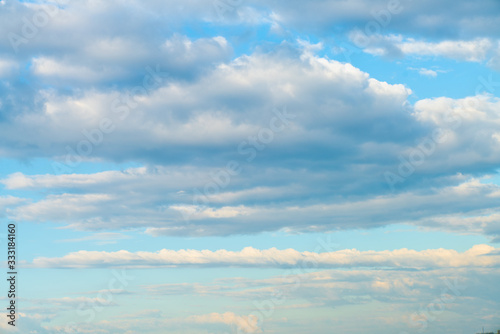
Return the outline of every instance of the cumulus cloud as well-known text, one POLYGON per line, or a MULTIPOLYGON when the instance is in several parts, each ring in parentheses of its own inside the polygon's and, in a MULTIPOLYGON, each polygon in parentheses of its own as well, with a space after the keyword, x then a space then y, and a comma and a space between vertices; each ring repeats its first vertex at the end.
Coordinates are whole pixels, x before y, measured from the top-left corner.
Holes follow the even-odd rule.
MULTIPOLYGON (((444 98, 422 99, 408 109, 407 99, 411 92, 405 85, 381 82, 351 65, 316 56, 307 48, 301 51, 285 44, 276 52, 251 54, 215 68, 193 81, 167 81, 145 93, 120 95, 119 91, 103 92, 92 90, 69 96, 46 90, 42 95, 42 109, 24 113, 0 125, 5 134, 2 148, 7 155, 56 157, 55 172, 69 173, 61 175, 36 175, 12 174, 2 181, 8 189, 49 190, 42 199, 9 208, 10 217, 21 220, 63 222, 80 229, 95 230, 143 227, 152 235, 225 235, 283 229, 299 231, 316 231, 343 228, 371 227, 403 222, 427 225, 437 217, 466 212, 478 217, 494 214, 497 207, 489 193, 496 191, 489 186, 468 187, 470 176, 492 174, 499 162, 498 141, 498 99, 485 94, 461 99, 444 98), (143 161, 146 166, 121 172, 105 171, 90 175, 71 174, 73 166, 80 161, 93 159, 124 161, 143 161), (243 171, 235 174, 227 185, 209 193, 204 190, 213 180, 213 176, 233 159, 243 171), (274 133, 272 142, 250 144, 263 130, 279 125, 284 131, 274 133), (400 175, 401 166, 415 159, 416 153, 421 156, 410 177, 400 175), (398 189, 394 194, 387 194, 387 173, 391 173, 398 189), (458 195, 453 199, 439 196, 450 192, 458 195), (301 202, 304 193, 311 194, 308 203, 301 202), (435 189, 424 192, 430 181, 435 189), (107 122, 107 132, 102 130, 103 119, 107 122), (478 188, 482 197, 472 198, 478 188), (436 139, 436 130, 444 136, 436 139), (462 208, 453 203, 467 203, 462 208), (290 105, 276 110, 277 105, 290 105), (202 196, 192 193, 197 188, 202 196)), ((171 43, 183 43, 185 50, 197 43, 180 38, 171 43)), ((213 47, 225 44, 221 39, 207 43, 213 47)), ((495 234, 496 228, 487 227, 479 231, 495 234)))
POLYGON ((5 217, 6 212, 8 209, 13 207, 25 201, 24 199, 11 196, 0 196, 0 217, 5 217))
POLYGON ((132 253, 124 250, 115 252, 81 251, 68 254, 61 258, 35 258, 29 267, 44 268, 77 268, 100 267, 138 267, 143 268, 152 267, 187 266, 227 266, 250 267, 292 267, 307 263, 317 267, 343 267, 347 268, 366 267, 415 268, 494 267, 499 266, 498 250, 491 246, 485 245, 477 245, 467 251, 462 253, 452 250, 439 249, 435 250, 417 251, 405 249, 378 252, 372 251, 344 250, 324 253, 300 252, 292 249, 280 250, 273 248, 266 250, 260 250, 250 247, 245 248, 238 252, 223 250, 212 251, 206 250, 182 250, 176 251, 164 249, 155 253, 145 252, 132 253))
MULTIPOLYGON (((53 91, 42 91, 38 97, 43 103, 38 111, 25 113, 0 125, 5 134, 2 149, 7 156, 56 157, 63 165, 62 171, 72 170, 71 166, 81 160, 99 159, 120 161, 127 160, 174 164, 181 162, 187 164, 209 158, 203 152, 210 148, 210 160, 225 164, 230 157, 238 157, 238 147, 245 140, 267 127, 274 116, 272 110, 277 106, 288 106, 288 112, 295 117, 286 130, 276 135, 270 149, 258 153, 262 158, 255 161, 295 161, 301 166, 313 157, 329 164, 341 162, 352 169, 359 168, 369 169, 388 163, 387 159, 397 157, 408 143, 412 143, 433 130, 412 116, 404 106, 411 91, 402 84, 391 85, 377 80, 350 65, 311 55, 298 56, 282 54, 256 54, 241 57, 227 65, 221 65, 192 83, 164 81, 162 85, 149 91, 101 92, 92 90, 71 96, 61 95, 53 91), (19 135, 30 131, 31 138, 19 135), (26 147, 22 150, 12 149, 19 146, 26 147), (102 122, 107 123, 103 132, 102 122)), ((494 98, 479 97, 463 101, 483 100, 476 108, 493 109, 497 102, 494 98)), ((381 171, 373 170, 365 174, 378 175, 381 171)), ((491 147, 492 142, 485 142, 485 148, 491 147)), ((479 161, 472 159, 468 161, 471 165, 479 161)), ((498 116, 489 112, 493 121, 498 116)))
MULTIPOLYGON (((499 186, 477 180, 457 176, 458 185, 446 185, 447 181, 441 181, 442 186, 431 190, 415 189, 376 196, 368 195, 352 195, 348 198, 330 197, 327 185, 320 182, 326 177, 335 179, 335 171, 327 174, 323 171, 305 173, 298 183, 295 170, 282 170, 270 171, 257 177, 253 171, 233 178, 228 186, 216 194, 192 193, 193 188, 203 190, 213 172, 210 168, 201 170, 185 168, 182 173, 178 167, 167 168, 159 167, 153 169, 133 168, 123 171, 110 171, 86 175, 49 175, 27 176, 23 174, 15 174, 2 181, 8 188, 17 189, 43 190, 51 193, 38 201, 19 200, 11 205, 7 212, 10 218, 21 221, 46 222, 58 222, 80 230, 97 231, 110 231, 131 228, 140 228, 150 235, 202 236, 217 235, 250 234, 281 230, 290 232, 323 231, 358 228, 370 228, 402 223, 468 234, 483 234, 495 238, 499 230, 497 221, 499 186), (301 199, 304 193, 316 194, 306 203, 301 199), (250 181, 254 186, 248 187, 250 181)), ((441 163, 429 161, 430 168, 441 163)), ((444 161, 442 166, 450 167, 444 161)))
POLYGON ((205 315, 197 316, 191 316, 185 320, 190 321, 197 323, 220 323, 232 326, 235 326, 245 333, 262 333, 262 331, 257 325, 258 320, 256 316, 246 316, 242 317, 237 315, 232 312, 228 312, 221 314, 217 313, 213 313, 205 315))
POLYGON ((0 78, 5 78, 16 72, 14 71, 18 69, 18 63, 13 60, 7 58, 3 59, 0 58, 0 78))
POLYGON ((187 79, 201 75, 203 71, 229 60, 232 54, 231 47, 224 37, 218 36, 211 38, 201 38, 193 41, 184 36, 175 35, 155 46, 154 50, 147 51, 151 46, 137 47, 138 41, 117 38, 93 42, 83 50, 85 57, 80 52, 73 54, 67 54, 62 58, 43 56, 32 59, 32 72, 35 78, 54 85, 69 84, 91 86, 101 84, 116 85, 117 82, 124 82, 133 85, 133 80, 141 81, 137 74, 145 71, 146 66, 158 67, 170 77, 187 79), (146 64, 141 68, 136 64, 146 64))
MULTIPOLYGON (((244 277, 226 277, 208 281, 178 284, 168 283, 140 286, 141 296, 152 303, 157 298, 175 300, 177 294, 183 301, 184 305, 192 305, 191 315, 175 316, 170 310, 142 309, 126 314, 121 313, 107 316, 105 320, 96 320, 93 324, 82 322, 64 326, 45 315, 30 312, 29 316, 33 321, 28 324, 26 319, 20 324, 43 333, 50 333, 67 331, 94 332, 96 324, 105 333, 120 333, 125 329, 131 332, 155 333, 158 328, 166 328, 173 333, 197 332, 207 329, 217 333, 233 332, 237 327, 242 332, 279 330, 284 323, 302 331, 313 327, 317 333, 328 333, 323 329, 331 323, 321 317, 315 318, 314 324, 293 316, 297 311, 332 312, 344 312, 353 307, 367 311, 363 324, 355 324, 358 314, 350 316, 348 312, 334 325, 349 328, 366 329, 389 322, 396 331, 419 330, 454 326, 449 324, 450 318, 457 327, 474 329, 480 318, 498 315, 495 303, 500 293, 497 282, 499 277, 498 267, 450 267, 416 271, 411 268, 385 268, 381 267, 352 269, 318 270, 309 264, 285 270, 274 276, 264 278, 244 277), (392 310, 389 316, 374 315, 367 310, 374 304, 385 310, 392 310), (207 311, 197 312, 200 303, 208 302, 216 298, 219 302, 207 311), (435 308, 447 313, 447 317, 424 318, 430 314, 435 315, 435 308), (189 302, 194 294, 200 299, 189 302)), ((113 309, 107 307, 103 312, 113 309)))
MULTIPOLYGON (((233 312, 214 312, 207 314, 193 315, 185 317, 169 317, 162 312, 160 317, 145 317, 141 315, 125 319, 113 319, 99 322, 99 328, 105 328, 107 333, 114 333, 125 328, 143 332, 153 332, 160 328, 168 328, 170 332, 180 333, 192 330, 197 331, 210 329, 218 333, 222 333, 227 334, 237 329, 238 333, 263 333, 257 318, 255 315, 239 315, 233 312)), ((84 331, 90 327, 88 324, 81 323, 74 327, 84 331)))

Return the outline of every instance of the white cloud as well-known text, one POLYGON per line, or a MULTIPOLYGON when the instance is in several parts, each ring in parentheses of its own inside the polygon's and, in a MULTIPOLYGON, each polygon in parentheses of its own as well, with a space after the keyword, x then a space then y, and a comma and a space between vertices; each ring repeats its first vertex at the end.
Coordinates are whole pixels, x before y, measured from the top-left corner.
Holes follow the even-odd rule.
POLYGON ((12 196, 0 196, 0 217, 4 217, 6 215, 6 211, 10 208, 14 207, 26 201, 25 199, 20 198, 12 196))
POLYGON ((226 325, 235 326, 245 333, 264 333, 257 325, 258 321, 257 317, 253 315, 247 316, 239 316, 231 312, 227 312, 222 314, 218 313, 214 313, 203 315, 197 315, 188 317, 185 321, 189 321, 197 323, 221 323, 226 325))
POLYGON ((275 248, 260 250, 250 247, 237 252, 224 250, 211 251, 207 250, 182 250, 176 251, 164 249, 154 253, 148 252, 139 252, 133 253, 123 250, 116 252, 82 251, 71 253, 60 258, 35 258, 29 266, 37 268, 78 268, 101 267, 136 267, 140 268, 180 266, 192 265, 197 266, 227 266, 250 267, 291 267, 309 264, 318 268, 330 268, 343 267, 347 268, 366 267, 413 268, 449 268, 472 267, 494 267, 500 265, 499 250, 487 245, 477 245, 462 254, 454 250, 441 249, 418 251, 403 249, 391 251, 360 251, 353 249, 322 253, 306 252, 299 252, 293 249, 279 250, 275 248))
POLYGON ((409 56, 431 56, 442 57, 459 61, 480 62, 491 62, 499 56, 499 40, 488 38, 478 38, 470 40, 442 40, 438 42, 430 42, 423 40, 417 40, 413 38, 405 38, 401 35, 387 35, 373 34, 367 35, 363 32, 359 30, 352 30, 349 35, 352 42, 366 52, 375 55, 380 56, 399 57, 404 55, 409 56))
POLYGON ((107 232, 109 233, 97 233, 87 236, 81 238, 60 240, 60 242, 69 242, 73 243, 78 242, 88 242, 86 241, 94 242, 99 245, 109 244, 113 244, 117 242, 117 240, 127 239, 131 238, 129 236, 119 233, 113 233, 107 232))
POLYGON ((106 299, 97 297, 92 298, 86 297, 63 297, 61 298, 53 298, 44 300, 45 303, 57 305, 61 306, 74 308, 77 307, 81 307, 82 304, 86 304, 91 305, 98 304, 104 306, 112 306, 117 305, 116 303, 106 299))
POLYGON ((311 2, 295 1, 276 1, 271 4, 263 0, 258 0, 259 5, 271 8, 266 11, 271 13, 270 18, 278 24, 300 32, 325 36, 331 35, 332 27, 338 29, 355 27, 358 29, 370 32, 387 30, 414 36, 418 35, 428 39, 440 39, 451 37, 455 39, 466 38, 473 36, 498 36, 498 32, 490 29, 499 18, 498 5, 496 1, 490 0, 481 3, 471 0, 463 1, 459 3, 449 0, 438 2, 426 0, 416 2, 412 1, 358 0, 353 1, 321 0, 311 2))
MULTIPOLYGON (((214 312, 206 314, 192 315, 185 317, 169 317, 162 312, 161 316, 149 315, 149 317, 142 314, 136 314, 126 318, 118 317, 108 320, 96 322, 97 327, 102 329, 104 333, 118 333, 128 329, 127 333, 152 333, 157 332, 158 328, 168 328, 169 333, 191 333, 203 331, 210 329, 218 333, 222 333, 227 334, 237 328, 239 333, 263 333, 257 318, 255 315, 239 315, 233 312, 214 312)), ((79 332, 86 333, 94 333, 94 327, 86 323, 80 323, 74 326, 79 332)), ((55 330, 61 330, 61 326, 51 326, 47 328, 55 330)))
POLYGON ((437 77, 438 72, 442 72, 443 71, 429 69, 425 68, 407 68, 410 70, 414 70, 418 71, 420 75, 424 76, 433 77, 433 78, 437 77))
POLYGON ((152 46, 132 37, 117 37, 86 41, 73 52, 65 54, 64 57, 48 56, 37 56, 32 59, 32 68, 33 74, 42 80, 57 86, 64 85, 94 86, 100 84, 105 84, 121 82, 130 84, 134 80, 143 83, 137 77, 139 73, 147 74, 146 67, 160 67, 163 73, 168 73, 170 77, 194 77, 222 62, 227 62, 232 54, 232 48, 225 38, 220 36, 191 40, 181 35, 175 35, 154 46, 154 51, 151 50, 152 46), (144 64, 141 68, 136 64, 144 64))
POLYGON ((33 59, 33 70, 35 75, 51 77, 54 77, 58 80, 73 80, 87 82, 95 82, 112 78, 114 79, 119 77, 123 72, 116 68, 106 68, 94 69, 70 62, 58 61, 44 57, 33 59))
POLYGON ((413 55, 425 55, 440 56, 457 60, 477 62, 485 61, 488 54, 494 48, 496 43, 486 38, 481 38, 469 41, 443 41, 436 43, 417 41, 413 39, 409 39, 397 45, 404 54, 413 55))
MULTIPOLYGON (((479 234, 500 240, 500 186, 484 183, 483 175, 492 175, 500 163, 500 100, 487 93, 461 99, 442 97, 423 99, 408 107, 409 86, 385 83, 352 66, 314 54, 356 26, 362 31, 367 23, 379 22, 381 34, 371 35, 365 52, 389 57, 437 57, 482 63, 500 69, 499 30, 491 29, 500 19, 497 1, 402 1, 400 13, 392 13, 385 24, 380 21, 389 4, 386 0, 244 1, 221 18, 214 9, 214 1, 190 0, 99 1, 84 0, 62 4, 57 14, 27 42, 20 45, 14 61, 8 37, 0 40, 0 134, 0 156, 26 161, 42 157, 70 165, 69 160, 134 163, 145 167, 77 175, 73 165, 65 175, 14 173, 1 180, 6 190, 19 197, 0 195, 0 216, 23 223, 48 222, 94 233, 61 241, 104 244, 128 237, 118 232, 130 228, 155 236, 198 236, 256 234, 264 231, 313 232, 371 228, 398 223, 462 234, 479 234), (391 194, 383 177, 385 171, 397 171, 403 159, 409 159, 418 144, 442 129, 448 135, 391 194), (270 125, 274 107, 286 106, 295 119, 263 149, 255 148, 256 158, 249 163, 247 155, 238 153, 239 144, 251 141, 270 125), (203 197, 192 189, 203 189, 230 160, 238 160, 243 169, 218 191, 203 197), (271 26, 267 40, 294 40, 298 34, 316 42, 256 43, 271 26), (103 119, 113 121, 113 131, 95 137, 103 119), (75 156, 68 152, 93 141, 90 154, 75 156), (160 72, 153 88, 141 90, 152 70, 160 72), (130 112, 124 117, 116 105, 130 112), (242 56, 233 60, 233 48, 242 56), (174 32, 188 30, 189 37, 174 32)), ((303 264, 340 270, 306 273, 295 284, 276 277, 259 279, 227 278, 214 283, 171 283, 163 278, 155 285, 143 287, 149 292, 147 305, 159 310, 138 311, 124 318, 125 305, 114 312, 100 314, 105 320, 79 325, 79 331, 66 328, 60 323, 73 315, 60 313, 54 318, 46 312, 20 314, 23 333, 153 333, 161 328, 180 333, 220 332, 239 327, 248 332, 285 332, 266 318, 266 327, 255 328, 249 304, 286 287, 289 300, 279 311, 318 307, 307 312, 290 311, 288 329, 301 333, 335 329, 340 332, 367 331, 377 328, 405 330, 414 308, 431 303, 448 287, 448 279, 460 277, 468 284, 461 303, 451 303, 435 328, 464 331, 461 321, 497 319, 499 248, 481 244, 461 253, 452 249, 364 251, 349 249, 326 253, 248 248, 238 251, 218 250, 102 251, 79 251, 51 258, 35 257, 29 268, 92 268, 107 267, 156 268, 190 266, 207 268, 224 267, 302 269, 303 264), (186 302, 203 306, 179 317, 158 309, 165 306, 161 294, 201 295, 186 302), (215 304, 203 303, 202 296, 221 297, 215 304), (332 307, 338 308, 343 317, 330 317, 332 307), (351 305, 357 305, 356 313, 349 319, 351 305)), ((0 19, 4 32, 20 32, 22 24, 47 5, 18 1, 1 1, 0 19)), ((39 305, 49 305, 50 312, 72 311, 81 304, 105 304, 103 299, 71 296, 45 300, 39 305)), ((421 75, 435 77, 441 70, 414 65, 421 75)), ((137 301, 124 294, 119 297, 137 307, 137 301)))
MULTIPOLYGON (((58 222, 80 230, 97 231, 113 231, 130 228, 140 228, 152 236, 173 235, 188 235, 197 236, 242 234, 282 230, 291 232, 308 231, 326 231, 339 229, 370 228, 392 224, 411 224, 424 227, 433 226, 447 231, 471 234, 482 234, 493 237, 498 236, 498 220, 487 218, 496 216, 498 209, 499 186, 458 175, 451 182, 458 185, 444 185, 450 181, 440 180, 444 184, 432 190, 415 190, 382 195, 359 195, 349 198, 325 198, 328 191, 321 181, 325 178, 335 178, 335 172, 330 173, 310 171, 301 175, 299 183, 296 171, 280 169, 256 177, 253 172, 235 177, 226 188, 221 188, 219 193, 204 198, 203 193, 193 194, 192 189, 202 189, 211 179, 212 169, 206 168, 156 166, 149 168, 133 168, 123 171, 110 171, 86 175, 48 175, 28 176, 16 173, 1 181, 11 189, 29 189, 35 191, 42 189, 50 193, 38 201, 15 200, 7 211, 9 218, 20 221, 47 222, 58 222), (316 193, 319 197, 311 197, 307 204, 300 199, 303 193, 316 193), (248 187, 250 180, 253 185, 270 184, 266 187, 248 187), (468 224, 467 219, 476 219, 476 224, 468 224)), ((429 159, 427 168, 443 168, 448 166, 446 161, 429 159)), ((456 145, 450 141, 452 149, 456 145)))

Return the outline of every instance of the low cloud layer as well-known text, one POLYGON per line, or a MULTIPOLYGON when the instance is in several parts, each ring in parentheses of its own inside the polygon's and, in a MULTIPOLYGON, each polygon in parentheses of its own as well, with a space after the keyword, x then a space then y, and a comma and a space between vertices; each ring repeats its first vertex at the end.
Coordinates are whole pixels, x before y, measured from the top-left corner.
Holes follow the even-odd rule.
POLYGON ((342 267, 346 268, 369 267, 408 268, 439 268, 482 267, 497 267, 500 263, 500 251, 491 246, 485 245, 477 245, 467 251, 462 253, 452 250, 439 249, 435 250, 417 251, 405 249, 390 251, 358 251, 354 249, 323 253, 307 252, 299 252, 293 249, 281 250, 274 248, 263 250, 248 247, 238 252, 222 250, 215 251, 203 250, 182 250, 176 251, 164 249, 155 253, 145 252, 132 253, 124 250, 116 252, 82 251, 68 254, 61 258, 35 258, 29 266, 35 268, 79 268, 102 267, 136 267, 140 268, 180 266, 204 266, 211 267, 215 266, 230 267, 288 267, 305 266, 323 268, 333 268, 342 267))

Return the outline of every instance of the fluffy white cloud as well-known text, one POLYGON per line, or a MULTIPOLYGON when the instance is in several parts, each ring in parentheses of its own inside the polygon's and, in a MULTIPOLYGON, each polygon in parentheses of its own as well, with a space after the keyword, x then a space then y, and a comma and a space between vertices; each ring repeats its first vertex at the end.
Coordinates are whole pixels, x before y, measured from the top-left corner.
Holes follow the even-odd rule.
MULTIPOLYGON (((208 326, 218 333, 228 334, 237 328, 239 333, 262 333, 255 315, 239 315, 232 312, 219 313, 215 312, 184 317, 170 317, 158 310, 149 310, 125 315, 111 317, 109 320, 95 321, 93 325, 88 322, 69 322, 58 324, 52 322, 54 315, 49 316, 32 312, 27 314, 23 313, 19 314, 21 321, 17 326, 20 330, 44 334, 61 333, 70 334, 75 332, 93 334, 102 333, 100 334, 123 333, 131 334, 138 333, 158 333, 158 329, 165 331, 166 328, 169 333, 193 333, 204 329, 208 326)), ((85 300, 84 303, 93 303, 97 302, 101 306, 104 301, 93 301, 85 300)), ((47 303, 54 307, 52 300, 46 300, 47 303)), ((75 307, 83 301, 78 301, 75 307)))
POLYGON ((478 62, 486 60, 487 54, 494 48, 495 43, 488 39, 483 38, 470 41, 444 41, 436 43, 423 42, 410 39, 397 45, 404 54, 421 55, 430 55, 441 56, 453 59, 478 62))
MULTIPOLYGON (((500 186, 487 183, 500 164, 500 100, 492 96, 496 83, 481 81, 475 96, 463 98, 440 97, 421 99, 411 106, 412 90, 397 80, 383 82, 356 67, 330 59, 329 53, 350 31, 352 39, 367 34, 366 53, 392 57, 408 56, 413 70, 440 81, 438 66, 418 61, 442 57, 500 68, 499 30, 492 29, 500 17, 497 1, 318 0, 314 1, 223 1, 224 13, 214 7, 222 1, 184 0, 109 0, 55 1, 60 4, 0 0, 0 19, 5 37, 0 43, 0 156, 25 161, 42 157, 58 162, 50 174, 13 173, 0 180, 5 192, 0 198, 0 217, 25 223, 48 222, 93 233, 88 236, 57 241, 109 243, 127 236, 119 232, 128 229, 154 236, 222 236, 260 233, 264 231, 313 232, 371 228, 393 224, 413 224, 419 228, 466 234, 480 234, 500 241, 500 186), (123 162, 142 167, 86 174, 82 162, 123 162)), ((388 328, 395 331, 420 330, 434 322, 434 332, 473 330, 479 322, 498 319, 500 249, 481 244, 461 253, 452 249, 364 251, 349 249, 330 252, 245 248, 240 251, 176 250, 144 251, 120 250, 109 244, 105 252, 84 250, 36 258, 24 268, 35 273, 46 268, 158 268, 157 272, 175 270, 177 275, 136 282, 114 302, 92 323, 80 323, 77 330, 62 324, 80 304, 106 304, 107 299, 73 296, 27 301, 37 305, 20 314, 23 333, 219 333, 241 327, 245 332, 296 333, 357 332, 388 328), (222 278, 211 283, 177 279, 180 268, 193 267, 223 275, 235 268, 243 275, 252 269, 251 278, 222 278), (279 297, 285 303, 272 306, 281 314, 256 326, 255 312, 279 297), (432 318, 418 308, 444 303, 443 318, 432 318), (287 277, 254 278, 262 273, 282 270, 287 277), (127 314, 125 304, 155 308, 127 314), (178 300, 188 305, 173 312, 178 300)))
MULTIPOLYGON (((2 181, 10 189, 50 190, 42 199, 9 209, 10 217, 21 220, 64 222, 80 229, 95 230, 141 227, 154 235, 203 235, 249 233, 280 229, 314 231, 336 228, 373 227, 398 222, 425 224, 451 214, 459 207, 451 200, 438 198, 474 175, 492 174, 500 160, 498 141, 498 99, 485 94, 462 99, 438 98, 421 100, 408 108, 407 99, 411 92, 405 85, 383 83, 351 65, 316 56, 311 52, 322 45, 310 46, 303 43, 303 51, 285 44, 272 53, 255 53, 218 66, 189 81, 161 78, 160 83, 149 90, 139 89, 103 91, 92 89, 68 96, 51 90, 40 93, 38 107, 1 123, 0 128, 5 135, 0 147, 6 156, 30 157, 43 156, 58 158, 54 173, 69 173, 82 160, 144 161, 147 167, 118 172, 109 171, 90 175, 11 175, 2 181), (243 171, 233 176, 227 185, 210 190, 214 174, 233 159, 243 171), (401 175, 407 161, 415 161, 411 175, 401 175), (423 209, 416 211, 402 202, 416 200, 423 209), (284 129, 271 134, 273 140, 267 141, 270 128, 283 125, 284 129), (430 181, 435 189, 422 195, 430 181), (287 106, 286 111, 277 109, 280 117, 272 109, 277 106, 287 106), (307 204, 300 202, 305 193, 310 197, 307 204), (388 195, 389 186, 396 187, 396 193, 388 195), (441 131, 444 137, 435 138, 436 131, 441 131), (253 218, 263 223, 250 224, 253 218), (192 193, 197 188, 202 196, 192 193)), ((191 40, 178 36, 163 45, 165 52, 208 53, 227 48, 226 41, 220 38, 191 40)), ((481 197, 478 201, 460 192, 455 202, 467 203, 463 212, 478 217, 494 214, 497 206, 489 195, 491 188, 479 186, 481 197)), ((487 228, 475 230, 495 236, 494 222, 488 222, 487 228)), ((118 41, 111 46, 121 49, 123 43, 118 41)), ((156 76, 146 71, 149 83, 156 76)))
POLYGON ((77 268, 118 266, 123 267, 138 267, 142 268, 167 266, 229 266, 252 267, 292 267, 307 264, 317 268, 332 267, 342 267, 349 268, 364 267, 417 268, 490 267, 494 267, 500 265, 499 250, 487 245, 477 245, 462 254, 454 250, 441 249, 420 251, 404 249, 389 251, 359 251, 354 249, 323 253, 301 252, 292 249, 280 250, 273 248, 266 250, 260 250, 250 247, 245 248, 238 252, 223 250, 212 251, 206 250, 182 250, 176 251, 164 249, 155 253, 145 252, 132 253, 124 250, 116 252, 82 251, 68 254, 61 258, 35 258, 29 267, 48 268, 77 268))
MULTIPOLYGON (((269 127, 273 108, 290 105, 289 112, 297 116, 295 124, 284 138, 294 139, 291 145, 299 143, 307 136, 309 141, 336 141, 345 136, 349 136, 349 132, 356 122, 358 133, 375 136, 401 137, 405 129, 391 128, 379 129, 384 121, 391 117, 395 121, 409 117, 403 113, 402 105, 411 91, 402 85, 391 85, 376 80, 350 65, 312 56, 299 57, 283 54, 270 55, 260 54, 238 58, 229 65, 220 65, 193 83, 166 81, 162 68, 144 70, 144 82, 149 83, 145 90, 142 79, 138 81, 138 86, 122 93, 115 91, 105 93, 92 90, 71 96, 60 95, 53 91, 42 91, 38 97, 43 103, 41 110, 24 114, 1 126, 9 140, 10 147, 15 143, 31 148, 24 152, 16 150, 14 154, 28 154, 36 156, 63 156, 73 153, 81 158, 98 157, 109 159, 141 159, 141 152, 145 146, 150 147, 150 158, 176 159, 171 155, 182 154, 177 159, 185 159, 184 154, 191 152, 196 155, 209 144, 217 151, 238 145, 244 138, 257 133, 265 126, 269 127), (19 136, 20 130, 32 133, 31 139, 19 136), (89 140, 94 143, 92 148, 77 146, 89 140), (154 81, 161 78, 161 86, 154 81), (132 140, 140 136, 142 141, 132 140), (149 82, 157 84, 150 88, 149 82), (102 127, 103 120, 108 123, 102 127)), ((41 59, 35 66, 46 63, 47 59, 41 59)))

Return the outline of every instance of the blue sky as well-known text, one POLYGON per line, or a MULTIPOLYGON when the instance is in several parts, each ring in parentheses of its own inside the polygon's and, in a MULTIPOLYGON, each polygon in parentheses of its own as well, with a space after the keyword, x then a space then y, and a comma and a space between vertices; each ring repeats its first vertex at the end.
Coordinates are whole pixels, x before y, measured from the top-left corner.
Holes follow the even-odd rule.
POLYGON ((472 333, 499 330, 500 210, 500 5, 498 1, 326 0, 302 1, 221 0, 117 1, 2 1, 0 10, 0 221, 18 223, 20 317, 16 329, 0 321, 1 333, 332 333, 472 333))

